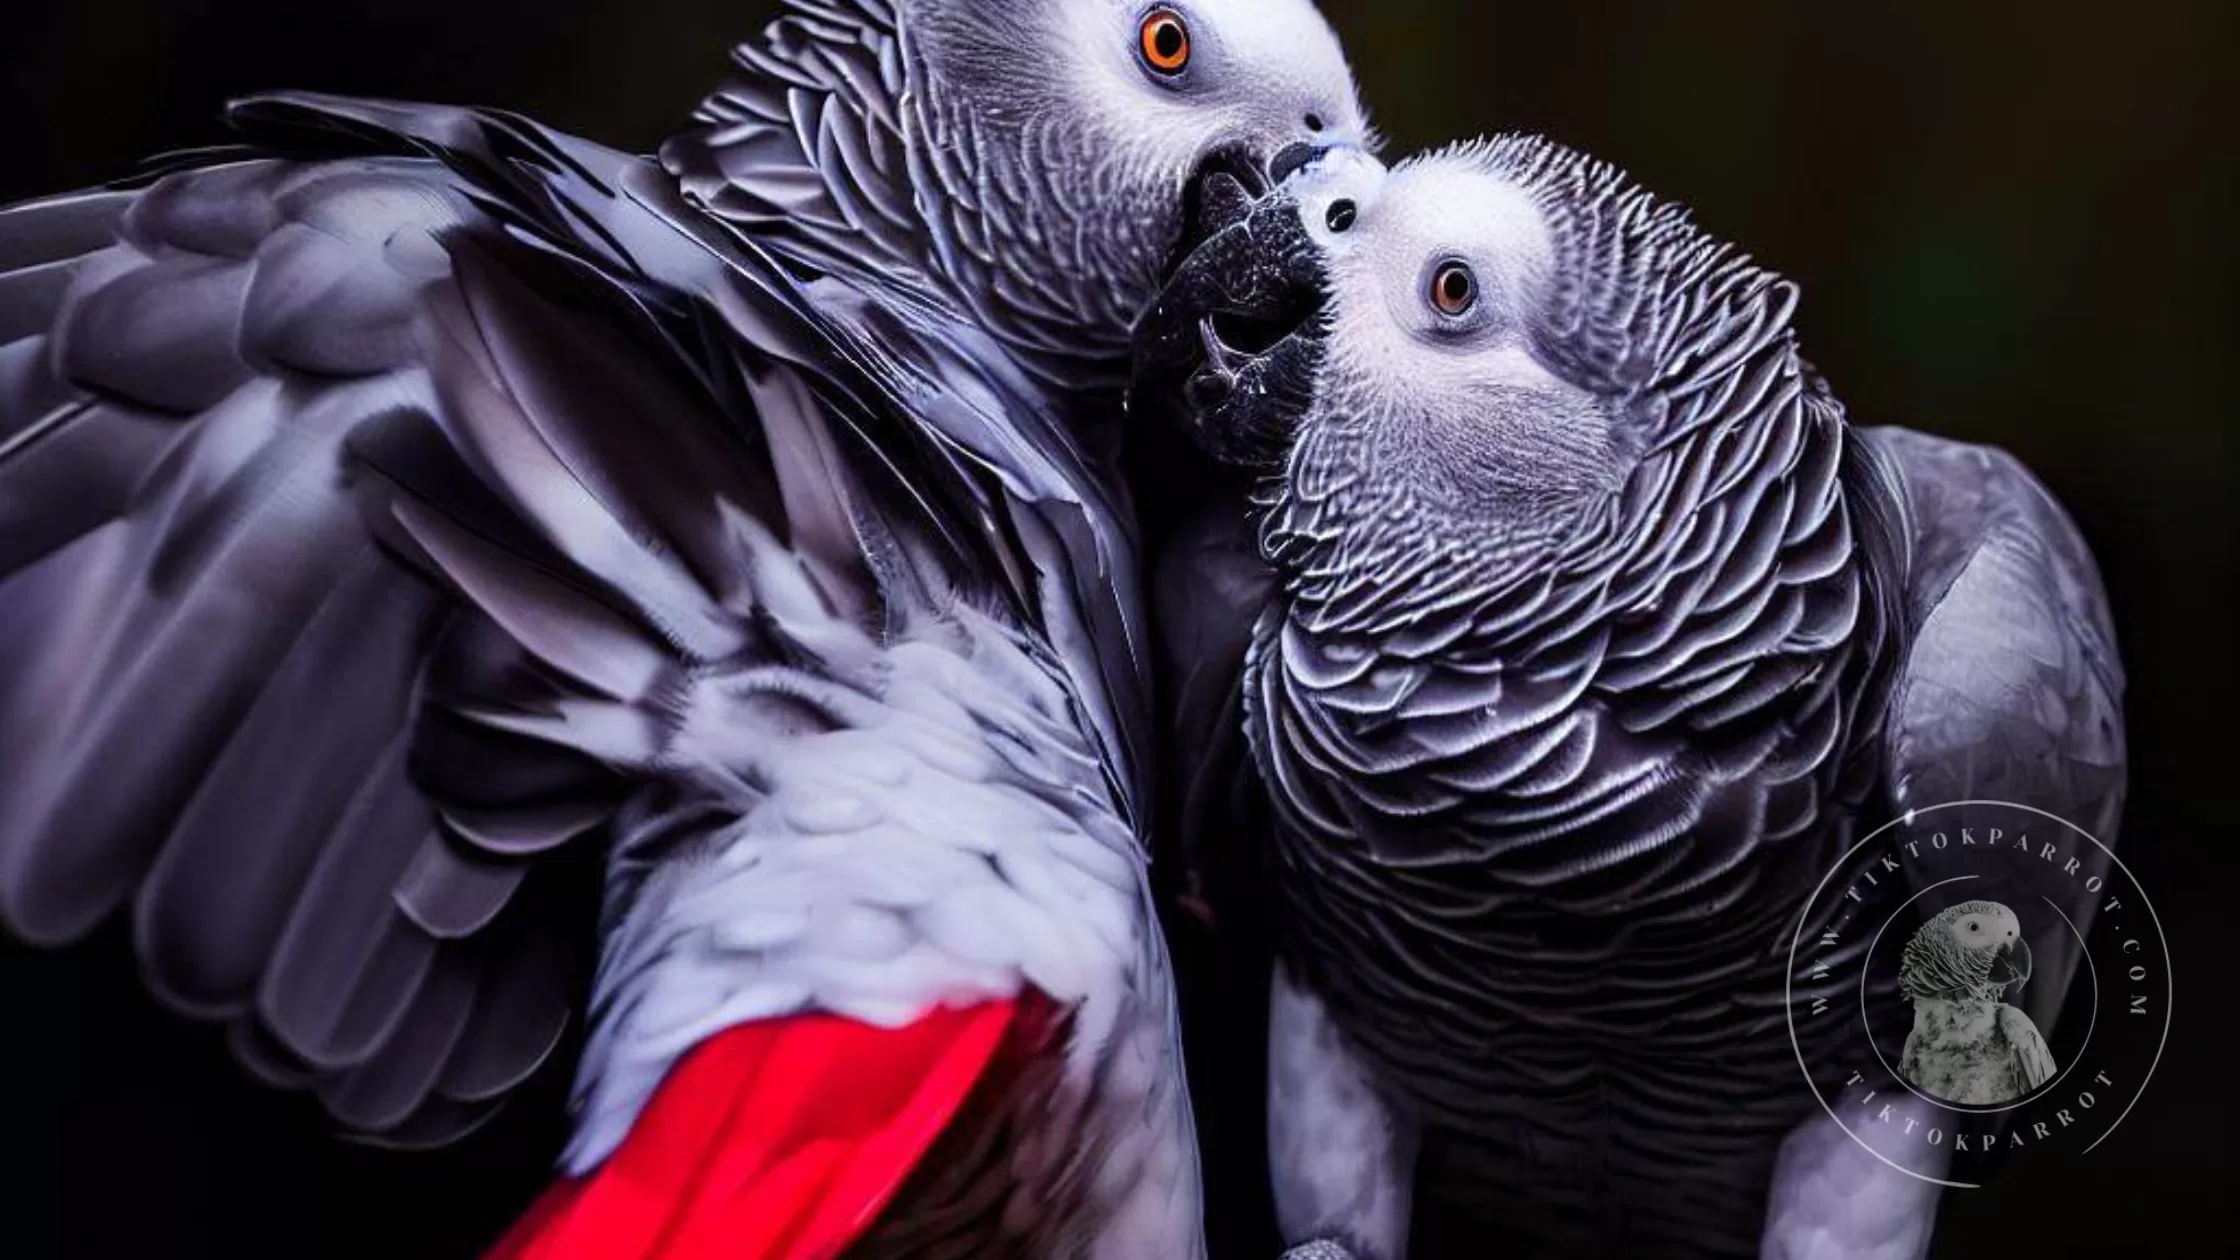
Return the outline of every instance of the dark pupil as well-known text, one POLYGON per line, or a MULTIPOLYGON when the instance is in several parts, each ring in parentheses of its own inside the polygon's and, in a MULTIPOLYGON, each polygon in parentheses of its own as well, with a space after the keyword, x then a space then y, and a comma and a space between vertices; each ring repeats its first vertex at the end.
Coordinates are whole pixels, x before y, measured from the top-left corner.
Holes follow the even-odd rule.
POLYGON ((1443 296, 1449 306, 1458 306, 1467 300, 1470 294, 1471 281, 1467 273, 1457 270, 1448 272, 1443 284, 1443 296))
POLYGON ((1180 55, 1182 50, 1183 36, 1178 24, 1170 20, 1164 20, 1159 23, 1153 35, 1154 49, 1162 59, 1172 59, 1180 55))

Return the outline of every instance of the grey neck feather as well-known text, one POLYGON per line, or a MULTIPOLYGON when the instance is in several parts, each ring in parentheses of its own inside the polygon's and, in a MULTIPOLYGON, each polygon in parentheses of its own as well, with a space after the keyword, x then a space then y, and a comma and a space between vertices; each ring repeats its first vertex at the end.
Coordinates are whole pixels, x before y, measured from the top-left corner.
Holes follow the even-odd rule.
POLYGON ((923 38, 888 0, 794 0, 759 40, 734 49, 739 74, 701 103, 694 128, 668 141, 660 158, 692 200, 807 271, 875 282, 880 292, 936 317, 949 316, 992 333, 1033 377, 1059 390, 1116 395, 1125 383, 1128 327, 1155 281, 1139 260, 1158 256, 1147 239, 1159 216, 1124 204, 1130 182, 1074 155, 1097 151, 1061 110, 974 111, 925 67, 923 38))

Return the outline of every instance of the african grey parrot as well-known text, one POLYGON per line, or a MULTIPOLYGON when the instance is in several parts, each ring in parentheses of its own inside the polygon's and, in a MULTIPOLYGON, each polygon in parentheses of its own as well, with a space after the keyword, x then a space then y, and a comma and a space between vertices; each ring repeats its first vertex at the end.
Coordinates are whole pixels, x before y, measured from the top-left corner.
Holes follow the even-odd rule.
POLYGON ((563 1179, 501 1247, 508 1256, 1184 1256, 1201 1250, 1197 1164, 1140 832, 1146 678, 1131 515, 1114 467, 1130 319, 1154 292, 1205 174, 1260 188, 1311 153, 1368 138, 1341 51, 1307 0, 796 0, 656 160, 631 157, 500 112, 282 94, 233 106, 244 147, 187 156, 145 181, 0 211, 0 886, 0 924, 33 943, 65 944, 127 908, 148 983, 169 1007, 225 1025, 243 1064, 276 1084, 313 1090, 344 1128, 390 1144, 442 1143, 472 1129, 548 1059, 579 1004, 590 1019, 563 1179))
POLYGON ((1901 1052, 1899 1071, 1905 1079, 1934 1097, 1962 1104, 1997 1104, 2019 1099, 2055 1075, 2056 1065, 2043 1035, 2025 1012, 2000 1000, 2008 988, 2028 982, 2032 973, 2031 955, 2015 911, 2001 903, 1973 900, 1948 907, 1922 924, 1903 952, 1899 976, 1902 994, 1912 1003, 1915 1019, 1901 1052))
MULTIPOLYGON (((1380 169, 1336 154, 1257 203, 1228 200, 1138 335, 1146 392, 1176 387, 1208 452, 1269 475, 1256 504, 1217 509, 1161 563, 1159 615, 1202 656, 1231 625, 1232 690, 1266 807, 1262 844, 1212 899, 1223 917, 1272 886, 1267 1130, 1277 1217, 1288 1242, 1322 1239, 1364 1260, 1436 1255, 1918 1257, 1927 1246, 1937 1186, 1883 1165, 1819 1110, 1799 1063, 1840 1063, 1863 1047, 1786 1026, 1790 946, 1815 883, 1880 820, 1976 797, 2032 803, 2110 838, 2123 793, 2122 675, 2099 578, 2078 532, 2042 486, 2007 454, 1895 429, 1855 429, 1796 346, 1795 291, 1602 163, 1537 138, 1507 137, 1380 169), (1412 1224, 1470 1222, 1461 1239, 1412 1224)), ((2040 950, 2037 1021, 2049 1027, 2079 947, 2040 950)), ((1210 783, 1196 797, 1218 811, 1235 799, 1210 783)))

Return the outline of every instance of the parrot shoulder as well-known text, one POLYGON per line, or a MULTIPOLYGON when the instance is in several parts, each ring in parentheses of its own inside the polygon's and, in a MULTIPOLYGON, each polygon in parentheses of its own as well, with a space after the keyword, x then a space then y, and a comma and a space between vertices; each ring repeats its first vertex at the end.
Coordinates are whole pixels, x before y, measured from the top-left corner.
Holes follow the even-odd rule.
POLYGON ((2096 564, 2074 523, 2037 478, 2008 452, 1892 428, 1876 428, 1860 434, 1894 469, 1911 526, 1910 563, 1903 577, 1911 640, 1894 699, 1888 737, 1893 803, 1900 810, 1988 796, 2042 807, 2111 839, 2124 781, 2125 753, 2121 708, 2124 683, 2111 617, 2096 564))
MULTIPOLYGON (((1886 468, 1907 531, 1908 557, 1888 579, 1900 583, 1908 628, 1883 735, 1888 805, 1894 815, 1937 808, 1941 827, 1996 826, 2013 817, 2008 802, 2060 818, 2097 842, 2075 841, 2079 877, 2064 880, 2065 911, 2076 932, 2043 926, 2029 941, 2039 969, 2028 995, 2029 1013, 2038 1026, 2052 1028, 2095 908, 2086 881, 2107 871, 2126 792, 2127 756, 2123 716, 2124 679, 2110 611, 2096 564, 2075 523, 2036 476, 2008 452, 1893 428, 1859 430, 1859 440, 1886 468)), ((2034 903, 2042 888, 1977 888, 1973 894, 2013 904, 2034 903)), ((2033 877, 2019 867, 2012 874, 2026 883, 2033 877)))

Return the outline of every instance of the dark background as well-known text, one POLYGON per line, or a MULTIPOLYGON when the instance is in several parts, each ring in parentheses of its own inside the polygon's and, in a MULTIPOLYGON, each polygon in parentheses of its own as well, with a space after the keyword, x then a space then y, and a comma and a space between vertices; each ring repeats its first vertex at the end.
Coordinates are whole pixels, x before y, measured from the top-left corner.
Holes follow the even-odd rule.
MULTIPOLYGON (((2131 676, 2132 803, 2119 850, 2159 906, 2183 997, 2159 1076, 2122 1129, 2087 1158, 2021 1161, 1989 1189, 1948 1194, 1937 1255, 2214 1256, 2240 1254, 2240 1135, 2225 1018, 2238 836, 2223 806, 2234 770, 2235 406, 2240 393, 2240 150, 2224 85, 2240 43, 2240 8, 2221 0, 2156 0, 2122 5, 1983 0, 1833 4, 1783 0, 1537 0, 1326 0, 1397 152, 1484 129, 1540 129, 1615 161, 1803 285, 1805 344, 1859 422, 1903 424, 2013 449, 2069 504, 2101 558, 2131 676)), ((150 1011, 124 981, 129 954, 116 939, 64 959, 0 952, 0 1121, 15 1155, 0 1182, 0 1257, 468 1256, 540 1185, 561 1137, 562 1072, 477 1139, 438 1155, 398 1155, 332 1143, 306 1100, 266 1095, 241 1081, 214 1040, 150 1011)), ((0 23, 0 202, 122 175, 153 150, 222 139, 213 115, 228 94, 279 86, 501 105, 623 147, 650 148, 721 72, 726 45, 755 31, 772 5, 754 0, 397 0, 341 5, 230 0, 13 0, 0 23)))

